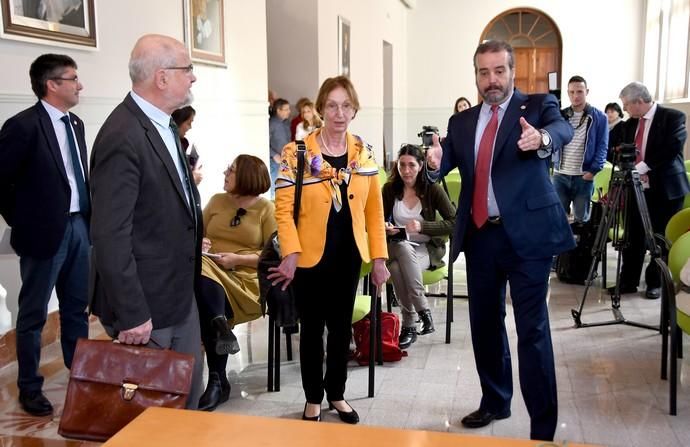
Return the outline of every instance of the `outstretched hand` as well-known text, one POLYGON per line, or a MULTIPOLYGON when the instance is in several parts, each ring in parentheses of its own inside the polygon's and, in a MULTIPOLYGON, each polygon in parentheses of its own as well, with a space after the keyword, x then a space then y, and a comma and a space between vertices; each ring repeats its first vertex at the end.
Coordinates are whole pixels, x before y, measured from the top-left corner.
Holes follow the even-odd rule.
POLYGON ((540 148, 542 141, 542 137, 541 132, 528 123, 524 117, 520 117, 520 123, 522 130, 521 136, 517 143, 519 149, 523 151, 536 150, 540 148))

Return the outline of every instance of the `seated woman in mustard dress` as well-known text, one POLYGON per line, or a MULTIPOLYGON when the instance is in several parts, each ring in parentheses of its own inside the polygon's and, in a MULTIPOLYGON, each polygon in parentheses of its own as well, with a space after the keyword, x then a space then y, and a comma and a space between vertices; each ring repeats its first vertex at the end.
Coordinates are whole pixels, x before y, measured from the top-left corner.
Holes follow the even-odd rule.
POLYGON ((253 320, 261 316, 257 270, 258 259, 264 244, 276 229, 273 202, 259 196, 269 190, 270 177, 265 164, 259 158, 249 155, 239 155, 225 171, 224 193, 213 195, 204 210, 204 234, 202 266, 202 275, 197 296, 198 300, 202 337, 209 369, 209 383, 199 402, 199 410, 211 411, 229 398, 230 387, 225 370, 229 354, 236 354, 240 348, 231 328, 238 324, 253 320))

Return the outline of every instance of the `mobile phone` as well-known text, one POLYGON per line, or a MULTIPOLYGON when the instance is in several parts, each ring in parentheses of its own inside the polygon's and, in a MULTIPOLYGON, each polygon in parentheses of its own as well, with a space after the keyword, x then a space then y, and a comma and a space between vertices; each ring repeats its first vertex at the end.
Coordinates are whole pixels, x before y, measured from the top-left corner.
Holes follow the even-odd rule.
POLYGON ((408 240, 407 235, 405 227, 398 226, 394 226, 393 228, 398 230, 399 231, 395 234, 389 235, 389 239, 392 241, 397 241, 408 240))
POLYGON ((202 252, 202 255, 205 256, 206 256, 212 259, 221 259, 221 256, 217 254, 213 253, 206 252, 202 252))

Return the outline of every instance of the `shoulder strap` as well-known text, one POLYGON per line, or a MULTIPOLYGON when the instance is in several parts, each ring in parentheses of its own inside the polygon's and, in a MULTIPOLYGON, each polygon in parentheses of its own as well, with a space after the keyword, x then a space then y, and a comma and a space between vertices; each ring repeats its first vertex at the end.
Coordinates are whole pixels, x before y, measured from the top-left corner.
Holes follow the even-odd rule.
POLYGON ((293 214, 295 225, 297 226, 301 201, 301 197, 303 182, 305 162, 306 147, 303 140, 296 140, 297 150, 297 159, 296 188, 295 192, 293 214))

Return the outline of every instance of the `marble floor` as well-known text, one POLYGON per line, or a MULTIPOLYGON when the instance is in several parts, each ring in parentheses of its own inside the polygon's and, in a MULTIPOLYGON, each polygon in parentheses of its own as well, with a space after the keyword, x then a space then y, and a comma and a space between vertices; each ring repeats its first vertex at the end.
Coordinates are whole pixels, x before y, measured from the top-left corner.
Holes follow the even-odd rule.
MULTIPOLYGON (((570 441, 622 447, 642 446, 669 447, 690 445, 690 342, 686 339, 681 381, 678 392, 678 416, 668 415, 668 382, 660 380, 660 354, 661 338, 658 332, 625 325, 574 328, 571 311, 582 297, 584 286, 561 284, 553 274, 549 302, 558 381, 559 405, 559 425, 555 436, 560 445, 570 441)), ((455 320, 452 326, 452 343, 444 344, 446 303, 442 298, 430 301, 437 331, 419 338, 401 361, 377 367, 375 398, 367 398, 367 369, 351 362, 346 397, 359 413, 363 424, 370 425, 521 438, 529 437, 529 420, 518 385, 517 358, 513 357, 515 389, 511 418, 495 422, 482 429, 468 430, 461 427, 460 418, 478 407, 480 389, 473 362, 466 300, 454 300, 455 320)), ((241 352, 231 358, 228 373, 232 386, 231 399, 215 411, 287 418, 300 418, 304 403, 297 360, 282 363, 280 392, 266 392, 267 329, 265 320, 261 319, 235 328, 242 347, 241 352)), ((47 379, 45 391, 57 409, 55 418, 33 418, 22 412, 16 401, 16 365, 12 364, 0 370, 0 435, 17 435, 53 439, 59 438, 56 432, 68 377, 55 344, 44 349, 42 370, 47 379)), ((627 319, 650 324, 658 323, 660 301, 644 299, 641 295, 624 295, 620 308, 627 319)), ((610 301, 600 288, 592 288, 588 294, 582 318, 585 323, 611 319, 610 301)), ((464 265, 460 262, 455 264, 456 292, 464 292, 464 265)), ((516 340, 511 309, 509 305, 507 321, 512 352, 516 352, 516 340)), ((324 421, 337 422, 337 415, 324 407, 324 421)), ((97 336, 101 331, 95 322, 92 335, 97 336)), ((293 337, 296 351, 298 335, 293 337)), ((281 344, 285 360, 285 343, 281 344)))

